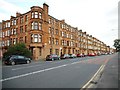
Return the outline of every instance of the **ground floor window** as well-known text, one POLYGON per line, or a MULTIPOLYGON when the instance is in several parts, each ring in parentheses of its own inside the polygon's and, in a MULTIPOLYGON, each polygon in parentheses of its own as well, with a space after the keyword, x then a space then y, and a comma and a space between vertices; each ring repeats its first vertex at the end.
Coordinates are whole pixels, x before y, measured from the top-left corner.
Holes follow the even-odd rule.
POLYGON ((50 47, 50 54, 52 54, 52 49, 50 47))
POLYGON ((59 55, 59 49, 55 49, 55 54, 59 55))
POLYGON ((63 53, 66 54, 66 49, 63 49, 63 53))
POLYGON ((70 54, 70 49, 68 49, 68 54, 70 54))

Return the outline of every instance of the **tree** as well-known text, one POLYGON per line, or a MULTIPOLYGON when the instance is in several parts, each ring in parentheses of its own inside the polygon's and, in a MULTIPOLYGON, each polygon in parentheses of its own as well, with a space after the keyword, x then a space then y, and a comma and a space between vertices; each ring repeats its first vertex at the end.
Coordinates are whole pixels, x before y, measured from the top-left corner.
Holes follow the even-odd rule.
POLYGON ((115 47, 117 52, 120 52, 120 39, 115 39, 114 42, 114 47, 115 47))
POLYGON ((32 53, 27 49, 24 43, 20 43, 13 45, 8 48, 7 52, 4 53, 3 56, 6 57, 10 55, 23 55, 27 57, 31 57, 32 53))

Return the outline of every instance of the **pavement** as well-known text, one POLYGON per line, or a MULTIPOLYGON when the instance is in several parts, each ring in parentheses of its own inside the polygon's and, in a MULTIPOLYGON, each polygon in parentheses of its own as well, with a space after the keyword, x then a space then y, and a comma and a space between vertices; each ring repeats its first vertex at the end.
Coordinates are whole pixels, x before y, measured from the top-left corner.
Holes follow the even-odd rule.
POLYGON ((111 89, 116 90, 120 90, 119 86, 120 78, 119 76, 120 72, 118 72, 118 66, 120 63, 119 64, 120 60, 119 62, 120 58, 120 52, 116 54, 114 54, 114 55, 108 62, 106 65, 106 67, 105 67, 102 75, 96 86, 96 89, 94 90, 98 90, 100 87, 100 90, 104 89, 105 90, 110 90, 111 89))

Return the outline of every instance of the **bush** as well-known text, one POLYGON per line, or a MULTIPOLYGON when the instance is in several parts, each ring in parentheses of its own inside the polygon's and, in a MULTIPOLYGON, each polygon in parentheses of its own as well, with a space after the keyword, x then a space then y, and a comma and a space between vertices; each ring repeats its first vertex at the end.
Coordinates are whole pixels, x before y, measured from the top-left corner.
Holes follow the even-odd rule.
POLYGON ((20 43, 13 45, 8 48, 7 53, 6 51, 3 55, 4 58, 11 55, 22 55, 27 57, 31 57, 32 53, 27 49, 24 43, 20 43))

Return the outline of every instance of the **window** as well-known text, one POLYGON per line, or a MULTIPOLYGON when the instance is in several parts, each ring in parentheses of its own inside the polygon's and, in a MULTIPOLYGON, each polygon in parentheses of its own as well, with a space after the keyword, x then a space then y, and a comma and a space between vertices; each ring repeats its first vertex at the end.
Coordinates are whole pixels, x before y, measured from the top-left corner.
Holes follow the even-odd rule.
POLYGON ((16 32, 16 29, 13 29, 13 33, 15 36, 16 32))
POLYGON ((48 32, 51 33, 51 28, 50 26, 48 32))
POLYGON ((24 59, 24 56, 18 56, 19 59, 24 59))
POLYGON ((42 19, 42 13, 39 13, 39 18, 42 19))
POLYGON ((39 35, 39 42, 42 42, 42 35, 39 35))
POLYGON ((20 18, 20 22, 22 25, 23 21, 23 17, 20 18))
POLYGON ((61 44, 64 45, 64 40, 62 40, 61 44))
POLYGON ((3 31, 2 36, 4 39, 4 33, 3 31))
POLYGON ((56 35, 59 35, 59 32, 57 28, 56 31, 56 35))
POLYGON ((64 46, 66 46, 67 45, 67 41, 65 39, 64 41, 64 46))
POLYGON ((64 36, 64 32, 62 32, 62 38, 64 36))
POLYGON ((71 39, 73 39, 73 35, 71 35, 71 39))
POLYGON ((51 23, 51 19, 50 17, 48 22, 49 22, 50 25, 51 23))
POLYGON ((28 16, 26 14, 25 19, 25 21, 28 21, 28 16))
POLYGON ((13 20, 11 21, 12 23, 13 26, 13 20))
POLYGON ((10 27, 10 22, 8 22, 8 27, 10 27))
POLYGON ((4 42, 4 46, 6 46, 7 45, 5 40, 4 42))
POLYGON ((34 42, 36 43, 41 42, 42 42, 42 35, 37 34, 33 34, 32 36, 31 34, 31 42, 35 43, 34 42))
POLYGON ((38 18, 42 19, 42 13, 40 12, 34 11, 36 12, 32 12, 32 18, 38 18))
POLYGON ((12 21, 12 25, 16 25, 16 19, 15 19, 13 20, 12 21))
POLYGON ((23 42, 23 37, 20 37, 20 42, 23 42))
POLYGON ((69 46, 69 41, 67 41, 67 46, 69 46))
POLYGON ((58 55, 59 55, 59 49, 55 49, 55 54, 58 55))
POLYGON ((54 25, 54 19, 52 19, 51 22, 52 25, 54 25))
POLYGON ((4 46, 4 40, 2 43, 2 46, 4 46))
POLYGON ((13 39, 13 44, 16 44, 16 38, 13 39))
POLYGON ((20 33, 23 33, 23 26, 20 26, 20 33))
POLYGON ((27 25, 25 25, 25 33, 27 30, 27 25))
POLYGON ((34 14, 35 18, 38 18, 38 12, 35 12, 34 14))
POLYGON ((64 27, 64 25, 62 23, 61 26, 62 30, 64 27))
POLYGON ((32 18, 34 18, 34 12, 32 12, 32 18))
POLYGON ((57 39, 56 38, 55 44, 58 45, 59 44, 59 40, 57 39))
POLYGON ((7 22, 5 27, 8 28, 6 27, 10 27, 10 22, 7 22))
POLYGON ((32 22, 32 30, 35 30, 33 29, 38 30, 42 30, 42 24, 37 22, 32 22))
POLYGON ((36 22, 32 22, 32 30, 35 29, 36 22))
POLYGON ((39 30, 42 30, 42 25, 43 24, 39 23, 39 30))
POLYGON ((38 42, 38 35, 36 35, 38 34, 34 35, 34 42, 38 42))
POLYGON ((54 32, 54 28, 50 29, 52 30, 51 33, 53 36, 54 32))
POLYGON ((69 38, 69 34, 67 34, 67 38, 69 38))
POLYGON ((10 40, 7 40, 7 46, 11 45, 10 44, 10 40))
POLYGON ((54 38, 52 38, 52 44, 54 44, 54 38))
POLYGON ((52 47, 50 50, 50 54, 52 54, 52 47))
POLYGON ((7 33, 8 35, 9 37, 10 35, 10 31, 9 29, 7 33))
POLYGON ((73 40, 71 43, 71 46, 73 46, 73 40))
POLYGON ((11 35, 13 35, 13 29, 11 29, 11 35))
POLYGON ((49 44, 51 44, 51 37, 49 37, 49 44))
POLYGON ((67 35, 66 32, 64 32, 64 36, 66 39, 67 35))
POLYGON ((7 30, 5 33, 5 36, 7 36, 7 30))

